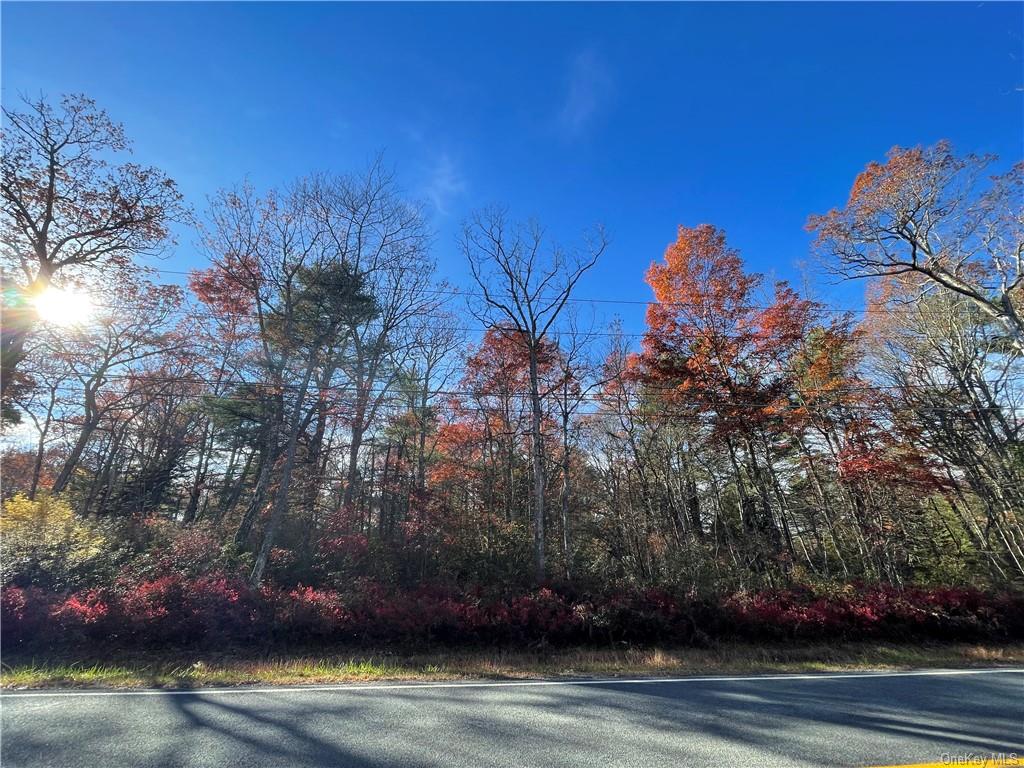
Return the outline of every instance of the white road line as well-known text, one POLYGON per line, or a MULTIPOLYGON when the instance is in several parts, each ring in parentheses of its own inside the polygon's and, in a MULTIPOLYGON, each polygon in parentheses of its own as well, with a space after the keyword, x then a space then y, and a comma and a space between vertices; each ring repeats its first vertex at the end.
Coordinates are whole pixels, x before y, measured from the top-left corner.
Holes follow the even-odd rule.
POLYGON ((112 690, 104 690, 8 692, 0 693, 0 699, 117 696, 163 696, 174 695, 207 696, 250 694, 297 694, 315 692, 356 692, 360 691, 385 692, 393 690, 524 687, 562 686, 626 685, 709 682, 757 682, 931 676, 960 676, 990 674, 1024 674, 1024 668, 995 668, 960 670, 929 670, 851 673, 821 673, 751 676, 712 676, 672 678, 533 680, 463 682, 348 684, 260 688, 247 687, 223 688, 112 690))

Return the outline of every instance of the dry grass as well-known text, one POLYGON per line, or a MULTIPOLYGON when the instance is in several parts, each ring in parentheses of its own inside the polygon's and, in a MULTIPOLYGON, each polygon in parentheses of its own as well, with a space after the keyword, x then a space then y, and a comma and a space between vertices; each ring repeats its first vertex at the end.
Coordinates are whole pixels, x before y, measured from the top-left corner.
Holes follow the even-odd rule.
POLYGON ((913 668, 1024 665, 1024 645, 953 644, 929 646, 859 643, 853 644, 793 646, 759 646, 726 643, 710 649, 611 649, 434 651, 419 653, 298 653, 289 655, 185 652, 121 656, 103 659, 83 657, 5 657, 0 674, 0 684, 5 688, 74 687, 156 687, 179 688, 265 684, 275 685, 409 680, 434 681, 461 679, 510 679, 591 676, 645 676, 909 669, 913 668))

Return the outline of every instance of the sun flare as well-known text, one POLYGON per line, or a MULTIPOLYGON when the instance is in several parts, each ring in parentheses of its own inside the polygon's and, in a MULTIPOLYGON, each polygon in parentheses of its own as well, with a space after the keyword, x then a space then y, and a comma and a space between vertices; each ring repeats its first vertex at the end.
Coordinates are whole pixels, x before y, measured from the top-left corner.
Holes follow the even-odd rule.
POLYGON ((35 297, 32 302, 41 320, 57 326, 69 326, 78 325, 88 321, 95 309, 91 298, 87 293, 71 290, 58 288, 50 285, 35 297))

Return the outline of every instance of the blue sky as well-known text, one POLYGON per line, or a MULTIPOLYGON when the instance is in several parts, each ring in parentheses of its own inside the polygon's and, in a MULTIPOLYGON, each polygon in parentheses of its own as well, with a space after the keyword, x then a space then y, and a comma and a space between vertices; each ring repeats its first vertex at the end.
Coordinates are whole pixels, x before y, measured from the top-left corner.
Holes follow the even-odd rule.
MULTIPOLYGON (((20 94, 85 92, 125 125, 139 160, 163 167, 200 211, 207 194, 248 177, 259 187, 279 184, 313 170, 357 170, 382 149, 408 194, 425 200, 435 233, 441 276, 465 286, 469 278, 454 240, 462 220, 473 207, 502 202, 518 217, 535 216, 563 241, 573 241, 586 226, 603 222, 614 241, 603 261, 578 287, 579 296, 643 301, 650 297, 642 273, 674 237, 676 225, 709 222, 724 228, 752 268, 803 285, 809 261, 806 216, 843 203, 856 172, 891 147, 951 139, 959 150, 998 153, 1004 166, 1024 157, 1023 5, 1018 3, 912 4, 375 4, 38 4, 2 3, 2 86, 5 105, 20 94)), ((835 285, 811 273, 815 295, 846 306, 859 304, 862 284, 835 285)), ((192 236, 185 235, 163 266, 184 270, 199 263, 192 236)), ((599 306, 597 315, 621 314, 629 330, 642 330, 642 305, 599 306)))

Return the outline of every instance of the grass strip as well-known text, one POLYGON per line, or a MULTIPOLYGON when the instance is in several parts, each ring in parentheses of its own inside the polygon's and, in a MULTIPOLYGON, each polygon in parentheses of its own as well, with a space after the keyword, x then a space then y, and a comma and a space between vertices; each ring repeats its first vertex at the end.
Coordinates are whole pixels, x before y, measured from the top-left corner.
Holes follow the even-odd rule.
POLYGON ((723 644, 710 648, 647 648, 596 649, 588 648, 524 650, 496 649, 460 650, 437 649, 415 652, 316 649, 299 651, 255 653, 242 649, 223 651, 130 652, 103 658, 68 654, 34 655, 6 653, 0 665, 0 687, 11 689, 59 687, 76 688, 193 688, 211 686, 313 684, 382 681, 438 681, 472 679, 494 680, 588 676, 643 676, 820 672, 1024 665, 1024 645, 946 644, 925 646, 877 643, 853 643, 832 645, 778 646, 723 644))

